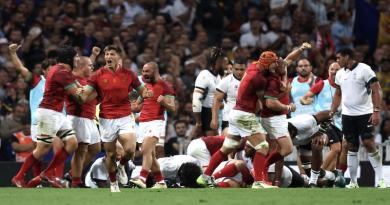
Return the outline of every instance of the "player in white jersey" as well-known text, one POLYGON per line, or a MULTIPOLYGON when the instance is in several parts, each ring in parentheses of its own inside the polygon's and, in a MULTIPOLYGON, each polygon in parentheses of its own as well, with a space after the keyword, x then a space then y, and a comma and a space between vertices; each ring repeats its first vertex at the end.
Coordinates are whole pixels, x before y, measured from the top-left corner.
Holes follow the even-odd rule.
POLYGON ((224 134, 228 132, 224 129, 228 127, 229 114, 232 108, 235 106, 237 93, 238 93, 238 89, 241 79, 245 73, 246 67, 246 59, 235 59, 232 70, 232 73, 227 76, 221 80, 218 84, 216 88, 212 110, 212 121, 211 119, 210 127, 214 130, 218 129, 218 112, 221 107, 221 102, 224 102, 223 106, 222 123, 222 130, 224 134))
POLYGON ((300 160, 308 166, 307 169, 309 168, 309 162, 311 162, 311 172, 306 174, 310 175, 309 185, 313 187, 317 186, 317 181, 319 177, 323 177, 327 172, 321 169, 322 161, 322 152, 323 146, 328 144, 334 140, 334 136, 325 134, 334 127, 330 126, 330 121, 329 110, 325 111, 321 111, 314 115, 310 115, 306 114, 298 115, 292 118, 288 119, 288 128, 294 145, 298 146, 299 150, 300 160))
POLYGON ((192 137, 195 138, 199 136, 213 136, 218 134, 216 129, 212 129, 210 125, 212 117, 212 113, 211 109, 213 104, 214 98, 214 93, 216 89, 217 84, 219 83, 224 72, 224 54, 220 48, 213 47, 210 51, 209 55, 207 59, 208 63, 208 69, 202 70, 197 77, 195 83, 195 88, 193 92, 193 100, 192 105, 195 118, 196 122, 195 126, 193 130, 192 137))

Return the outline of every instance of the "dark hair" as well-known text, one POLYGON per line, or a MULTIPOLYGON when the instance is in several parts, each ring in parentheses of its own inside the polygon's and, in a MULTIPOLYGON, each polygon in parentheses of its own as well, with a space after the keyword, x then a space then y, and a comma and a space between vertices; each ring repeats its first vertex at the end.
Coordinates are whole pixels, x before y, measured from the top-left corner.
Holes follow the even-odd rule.
POLYGON ((197 179, 202 173, 201 169, 197 164, 188 162, 187 163, 183 163, 180 167, 177 174, 177 178, 178 178, 180 185, 181 185, 187 188, 200 188, 200 187, 196 182, 197 179))
POLYGON ((246 65, 247 64, 247 60, 245 58, 239 57, 234 59, 234 64, 242 64, 246 65))
POLYGON ((46 70, 50 67, 56 64, 56 61, 53 59, 48 59, 44 60, 41 64, 42 69, 45 70, 46 70))
POLYGON ((343 48, 341 49, 336 53, 339 54, 342 56, 346 56, 348 55, 352 60, 354 57, 354 51, 352 49, 348 48, 343 48))
POLYGON ((21 120, 21 124, 23 125, 27 125, 31 124, 31 117, 28 115, 26 115, 22 117, 21 120))
POLYGON ((113 50, 118 54, 122 53, 121 52, 121 51, 117 46, 113 45, 109 45, 104 48, 104 52, 107 52, 113 50))
POLYGON ((209 66, 214 66, 218 58, 224 57, 226 55, 223 52, 221 48, 214 47, 213 46, 210 50, 207 60, 208 67, 209 66))
POLYGON ((57 62, 60 63, 68 64, 69 65, 73 68, 74 58, 75 57, 77 53, 73 47, 68 45, 62 45, 58 50, 57 62))
POLYGON ((186 121, 182 120, 178 120, 174 123, 174 127, 176 130, 176 125, 182 123, 184 123, 187 127, 188 125, 188 123, 186 121))

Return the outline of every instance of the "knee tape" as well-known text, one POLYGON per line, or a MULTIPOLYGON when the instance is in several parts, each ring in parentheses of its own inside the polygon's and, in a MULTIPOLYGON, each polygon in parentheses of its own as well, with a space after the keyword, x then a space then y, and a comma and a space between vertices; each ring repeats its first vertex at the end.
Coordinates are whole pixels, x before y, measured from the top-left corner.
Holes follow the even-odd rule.
POLYGON ((239 147, 241 143, 239 142, 241 141, 237 141, 229 138, 225 138, 224 142, 223 143, 223 147, 231 149, 235 149, 239 147))
POLYGON ((74 130, 72 129, 68 129, 70 130, 60 130, 57 134, 59 138, 63 141, 67 141, 69 139, 73 137, 76 138, 75 134, 76 134, 74 130))
POLYGON ((255 146, 254 148, 256 151, 264 148, 264 149, 269 147, 269 146, 268 142, 264 140, 264 141, 255 146))

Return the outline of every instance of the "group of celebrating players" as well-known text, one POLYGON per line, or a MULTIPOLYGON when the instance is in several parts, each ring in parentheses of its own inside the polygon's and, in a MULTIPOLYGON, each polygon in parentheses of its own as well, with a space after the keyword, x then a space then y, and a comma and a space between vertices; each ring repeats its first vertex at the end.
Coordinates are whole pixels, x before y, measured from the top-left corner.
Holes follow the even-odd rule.
MULTIPOLYGON (((287 67, 299 58, 303 51, 312 47, 304 42, 299 48, 293 51, 284 59, 270 51, 262 52, 258 60, 247 65, 246 59, 235 59, 229 66, 226 62, 226 57, 221 49, 212 48, 208 57, 208 69, 202 70, 197 77, 193 94, 193 111, 196 122, 193 135, 202 137, 192 140, 187 149, 187 154, 157 159, 155 146, 164 141, 166 126, 165 111, 174 112, 176 108, 173 87, 161 78, 157 62, 149 62, 144 65, 140 79, 129 69, 122 67, 120 51, 117 47, 110 45, 104 48, 105 65, 94 71, 93 62, 100 53, 100 48, 94 47, 91 57, 79 56, 73 47, 61 46, 55 63, 44 66, 44 76, 33 74, 24 67, 17 56, 18 45, 9 45, 12 61, 31 86, 30 105, 32 116, 32 137, 36 146, 11 181, 16 187, 36 187, 43 183, 48 183, 54 187, 63 188, 68 186, 62 178, 63 165, 68 156, 73 154, 70 173, 72 187, 110 187, 111 192, 120 192, 120 185, 140 188, 195 187, 241 187, 264 188, 318 186, 344 183, 341 170, 345 171, 347 163, 350 169, 351 183, 346 187, 357 188, 356 166, 351 166, 353 152, 348 145, 348 161, 346 145, 342 146, 344 118, 341 114, 340 102, 345 103, 340 88, 343 79, 337 80, 336 74, 338 69, 349 66, 349 61, 341 60, 348 57, 349 52, 339 51, 338 62, 330 65, 328 80, 323 81, 322 90, 315 94, 309 91, 297 102, 289 100, 293 89, 287 77, 287 67), (54 137, 62 140, 64 146, 57 151, 46 169, 42 170, 41 161, 51 148, 54 137), (298 147, 298 171, 284 164, 283 158, 293 152, 293 145, 298 147), (106 156, 95 161, 84 179, 81 178, 83 170, 100 150, 102 141, 106 156), (138 150, 142 155, 142 167, 133 166, 132 161, 138 150), (305 106, 316 106, 316 113, 294 112, 305 106), (25 175, 31 168, 36 176, 26 183, 25 175), (330 150, 323 162, 322 151, 324 146, 330 146, 330 150), (94 122, 97 105, 99 109, 98 128, 94 122), (132 99, 128 96, 135 91, 139 98, 132 99), (138 127, 133 112, 139 112, 138 127), (314 97, 319 98, 317 104, 312 103, 314 97), (217 122, 222 114, 222 123, 217 122)), ((381 160, 375 147, 368 146, 363 142, 370 154, 377 178, 377 186, 385 187, 382 175, 381 160)), ((348 135, 345 139, 356 146, 356 140, 348 135)), ((372 85, 378 82, 368 79, 372 85)), ((362 139, 371 139, 369 135, 362 139)))

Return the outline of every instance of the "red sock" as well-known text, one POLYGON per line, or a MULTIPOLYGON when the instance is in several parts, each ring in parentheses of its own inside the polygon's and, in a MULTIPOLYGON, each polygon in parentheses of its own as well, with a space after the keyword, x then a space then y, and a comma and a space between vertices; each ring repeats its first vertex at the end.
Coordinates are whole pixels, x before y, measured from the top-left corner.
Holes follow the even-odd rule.
POLYGON ((271 164, 272 164, 276 162, 284 159, 285 158, 276 151, 272 151, 274 152, 271 152, 268 156, 266 160, 266 164, 265 165, 267 169, 271 164))
POLYGON ((38 160, 34 157, 32 153, 26 158, 26 160, 25 161, 20 168, 18 173, 16 174, 15 178, 19 179, 23 179, 25 175, 34 165, 35 164, 39 162, 39 160, 38 160))
POLYGON ((75 177, 73 178, 72 179, 72 187, 78 187, 78 186, 81 182, 81 177, 75 177))
POLYGON ((225 182, 221 182, 217 183, 217 186, 221 188, 230 188, 231 187, 229 183, 225 182))
POLYGON ((249 169, 246 167, 245 167, 240 171, 242 175, 242 179, 245 184, 252 184, 253 182, 253 178, 251 174, 249 169))
POLYGON ((211 158, 208 166, 204 173, 206 175, 211 176, 213 172, 217 167, 227 156, 227 155, 222 152, 220 150, 213 154, 211 158))
POLYGON ((258 152, 256 152, 253 160, 254 174, 254 180, 257 181, 263 181, 264 177, 262 167, 263 169, 266 162, 266 156, 258 152))
POLYGON ((233 163, 226 165, 224 168, 217 172, 218 173, 213 174, 214 178, 217 179, 223 177, 231 177, 235 176, 238 172, 238 171, 234 163, 233 163))
POLYGON ((161 171, 157 171, 152 173, 156 182, 160 182, 163 181, 164 178, 163 177, 161 171))
POLYGON ((39 161, 32 166, 33 176, 35 177, 39 175, 40 175, 40 174, 42 171, 42 162, 39 161))
POLYGON ((339 169, 342 170, 343 174, 347 169, 348 168, 347 164, 339 164, 339 169))
POLYGON ((116 180, 116 171, 112 172, 109 173, 109 178, 110 182, 115 182, 116 180))
POLYGON ((146 182, 146 180, 149 174, 149 171, 148 170, 142 169, 140 173, 140 177, 139 178, 144 182, 146 182))
POLYGON ((62 148, 61 150, 57 152, 51 162, 48 166, 43 172, 46 174, 55 172, 55 176, 60 177, 62 177, 64 164, 68 156, 69 155, 65 149, 66 148, 62 148), (62 175, 59 175, 60 174, 62 175))

